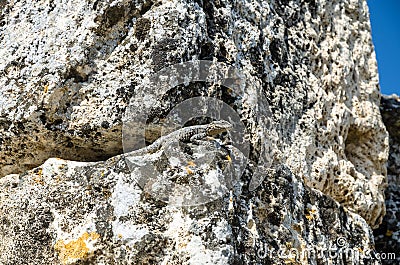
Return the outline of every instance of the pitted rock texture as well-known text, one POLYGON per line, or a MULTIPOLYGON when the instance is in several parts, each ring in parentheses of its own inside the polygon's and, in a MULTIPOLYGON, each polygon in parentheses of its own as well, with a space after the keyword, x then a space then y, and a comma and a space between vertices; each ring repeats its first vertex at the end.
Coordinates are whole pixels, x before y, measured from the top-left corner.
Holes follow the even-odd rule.
MULTIPOLYGON (((264 182, 252 193, 246 192, 246 187, 238 185, 230 195, 201 206, 176 208, 155 200, 135 184, 133 179, 138 176, 130 171, 123 157, 117 156, 105 162, 92 163, 67 161, 59 159, 49 159, 41 166, 21 175, 8 175, 0 180, 0 209, 1 215, 0 238, 0 264, 133 264, 304 264, 379 264, 378 260, 364 259, 362 254, 370 252, 372 258, 375 253, 372 232, 363 218, 345 209, 332 199, 318 191, 306 186, 285 167, 267 173, 264 182), (344 251, 351 251, 355 254, 346 255, 344 251)), ((143 161, 159 161, 162 151, 151 156, 142 156, 143 161)))
POLYGON ((380 227, 374 231, 377 250, 383 253, 396 253, 396 260, 387 259, 382 261, 383 264, 400 264, 400 181, 400 102, 400 98, 396 95, 392 96, 383 96, 381 102, 381 107, 380 107, 383 120, 389 133, 390 152, 388 162, 388 186, 385 192, 386 198, 386 214, 380 227))
POLYGON ((155 88, 146 88, 144 104, 154 109, 150 122, 158 123, 174 105, 192 96, 205 95, 217 97, 227 102, 237 111, 248 128, 253 149, 253 158, 256 162, 261 137, 258 133, 260 127, 278 139, 274 151, 277 165, 285 164, 296 174, 303 177, 307 185, 318 189, 360 215, 374 228, 380 223, 385 212, 383 192, 386 183, 387 135, 379 114, 379 94, 375 56, 371 40, 368 9, 365 1, 348 0, 290 1, 286 0, 260 1, 145 1, 68 1, 3 1, 1 5, 0 95, 0 175, 22 172, 39 165, 50 157, 84 161, 102 160, 122 152, 121 137, 121 119, 130 98, 141 97, 140 83, 152 74, 169 65, 197 59, 220 61, 237 68, 252 85, 236 94, 215 86, 211 89, 197 84, 185 84, 159 98, 155 88), (258 110, 264 111, 266 103, 270 106, 269 127, 257 121, 258 110), (260 97, 254 101, 256 92, 260 97))

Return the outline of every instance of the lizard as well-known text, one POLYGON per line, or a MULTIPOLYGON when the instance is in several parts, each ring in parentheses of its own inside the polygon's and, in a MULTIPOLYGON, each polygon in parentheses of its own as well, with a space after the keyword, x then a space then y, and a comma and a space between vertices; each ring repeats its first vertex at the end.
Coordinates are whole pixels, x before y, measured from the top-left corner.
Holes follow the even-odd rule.
POLYGON ((185 127, 179 129, 159 138, 150 145, 140 149, 132 151, 126 154, 126 156, 140 156, 146 154, 151 154, 157 152, 162 147, 170 143, 178 141, 185 142, 189 141, 192 142, 197 142, 206 137, 211 137, 227 131, 232 128, 232 124, 224 120, 218 120, 204 125, 197 125, 185 127))

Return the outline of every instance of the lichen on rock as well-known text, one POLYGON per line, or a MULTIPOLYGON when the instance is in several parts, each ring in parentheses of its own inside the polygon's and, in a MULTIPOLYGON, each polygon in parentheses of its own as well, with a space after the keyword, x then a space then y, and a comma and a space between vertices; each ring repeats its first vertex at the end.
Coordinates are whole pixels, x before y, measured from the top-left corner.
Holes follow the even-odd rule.
MULTIPOLYGON (((105 162, 89 163, 50 159, 42 165, 42 184, 35 183, 36 171, 32 170, 21 176, 11 175, 2 178, 0 188, 1 199, 0 210, 8 214, 1 217, 3 224, 0 231, 1 252, 0 259, 4 264, 21 264, 25 262, 32 264, 72 264, 82 260, 90 264, 161 264, 165 262, 172 264, 235 264, 235 262, 283 264, 293 259, 299 259, 303 262, 313 263, 319 260, 331 260, 338 263, 348 260, 359 261, 356 256, 338 256, 334 258, 327 256, 327 251, 334 251, 336 247, 345 247, 352 250, 373 251, 371 232, 365 221, 359 216, 348 211, 332 199, 306 186, 286 168, 279 168, 277 172, 270 172, 254 194, 245 194, 236 189, 233 194, 233 211, 229 209, 229 194, 220 199, 200 206, 184 207, 175 207, 156 200, 135 183, 135 173, 131 173, 123 157, 115 157, 105 162), (278 255, 279 251, 295 251, 299 256, 278 255), (346 245, 339 245, 339 240, 346 245)), ((149 158, 156 162, 158 157, 149 158)))
POLYGON ((85 260, 88 256, 94 252, 93 249, 88 248, 95 242, 93 241, 97 240, 100 236, 96 232, 92 232, 89 234, 85 231, 77 240, 73 240, 67 243, 65 243, 63 239, 58 240, 54 246, 55 251, 59 253, 59 260, 64 264, 70 264, 75 262, 79 260, 85 260))
MULTIPOLYGON (((1 1, 0 6, 0 81, 0 183, 0 264, 57 264, 61 263, 110 264, 242 264, 326 263, 339 264, 351 261, 361 264, 373 264, 378 261, 339 256, 332 257, 325 251, 339 243, 356 253, 375 252, 371 229, 379 226, 385 213, 386 162, 388 151, 388 136, 379 112, 379 91, 375 56, 371 38, 368 9, 365 0, 304 1, 286 0, 256 1, 140 1, 61 1, 1 1), (149 113, 147 141, 152 142, 161 135, 162 124, 173 107, 188 99, 201 96, 212 97, 223 101, 236 111, 247 130, 247 137, 251 145, 248 166, 238 182, 227 192, 214 201, 191 207, 174 207, 149 195, 136 181, 139 172, 130 169, 121 155, 123 116, 132 101, 139 102, 136 111, 149 113), (160 96, 160 88, 142 85, 156 73, 173 64, 198 60, 205 60, 236 68, 247 82, 240 90, 200 81, 180 84, 160 96), (262 140, 272 138, 267 150, 273 158, 270 166, 262 169, 260 186, 251 191, 248 187, 258 162, 263 160, 262 140), (288 251, 310 254, 296 259, 281 254, 288 251), (267 113, 265 120, 258 119, 259 113, 267 113)), ((185 171, 169 171, 173 180, 179 174, 199 179, 200 173, 188 167, 185 171)), ((138 158, 138 163, 162 163, 160 154, 138 158)))

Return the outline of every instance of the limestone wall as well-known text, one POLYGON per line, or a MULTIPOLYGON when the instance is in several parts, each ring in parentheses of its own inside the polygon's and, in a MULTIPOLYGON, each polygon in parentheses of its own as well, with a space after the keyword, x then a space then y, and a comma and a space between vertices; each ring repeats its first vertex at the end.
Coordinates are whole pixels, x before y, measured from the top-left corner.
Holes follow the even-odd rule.
MULTIPOLYGON (((368 8, 365 0, 303 1, 276 0, 268 1, 127 1, 1 1, 0 6, 0 142, 1 212, 6 213, 0 233, 2 261, 12 264, 21 260, 45 260, 48 264, 88 259, 94 262, 159 262, 167 260, 174 264, 190 263, 202 258, 193 255, 195 249, 214 255, 209 264, 225 264, 229 262, 266 262, 255 254, 263 243, 277 249, 282 246, 302 250, 320 243, 325 247, 342 236, 351 247, 368 250, 373 241, 369 227, 378 227, 385 213, 386 162, 388 153, 388 137, 379 112, 379 94, 376 62, 371 37, 368 8), (200 209, 168 209, 142 194, 122 162, 116 162, 123 151, 122 140, 123 116, 131 100, 141 103, 136 110, 149 112, 148 126, 153 129, 147 140, 152 141, 159 137, 163 121, 175 105, 196 96, 209 96, 223 101, 236 111, 246 128, 250 148, 249 165, 233 191, 237 208, 233 219, 227 218, 230 194, 200 209), (248 83, 237 90, 204 82, 181 84, 161 95, 159 87, 148 87, 141 85, 154 74, 168 66, 195 60, 210 60, 235 68, 248 83), (247 189, 256 166, 263 157, 262 141, 269 140, 269 165, 260 171, 265 181, 252 193, 247 189), (81 252, 75 249, 75 245, 86 246, 81 252), (251 206, 254 218, 248 218, 251 206), (178 228, 173 221, 180 219, 178 228), (260 112, 267 118, 260 120, 260 112), (128 206, 120 211, 121 204, 128 206)), ((273 264, 285 263, 284 259, 272 257, 273 264)), ((319 258, 312 256, 306 262, 316 264, 319 258)), ((344 259, 336 258, 332 262, 339 263, 344 259)))

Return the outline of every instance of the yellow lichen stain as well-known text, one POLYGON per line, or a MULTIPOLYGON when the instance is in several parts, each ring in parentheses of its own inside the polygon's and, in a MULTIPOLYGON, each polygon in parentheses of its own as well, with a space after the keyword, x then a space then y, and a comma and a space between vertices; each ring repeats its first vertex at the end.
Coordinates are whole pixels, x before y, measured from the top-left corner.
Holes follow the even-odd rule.
POLYGON ((86 232, 80 237, 76 241, 71 241, 67 244, 62 240, 58 240, 54 246, 54 249, 58 252, 60 261, 64 264, 69 264, 74 261, 83 259, 87 258, 90 252, 91 252, 87 245, 88 241, 94 241, 101 237, 95 232, 88 233, 86 232))
POLYGON ((44 183, 42 175, 42 168, 39 168, 33 172, 37 173, 36 174, 36 176, 32 177, 32 180, 36 183, 42 185, 44 185, 44 183))
POLYGON ((389 230, 387 230, 385 235, 388 237, 391 237, 393 235, 393 231, 389 230))
POLYGON ((46 84, 44 87, 44 93, 47 93, 49 88, 48 84, 47 86, 46 84))
POLYGON ((285 264, 299 264, 301 263, 297 263, 299 262, 293 257, 289 257, 284 260, 285 264))
POLYGON ((188 167, 185 167, 185 168, 187 172, 187 174, 189 174, 190 175, 195 173, 188 167))
POLYGON ((38 184, 43 185, 45 184, 41 177, 35 177, 34 176, 33 181, 38 184))
POLYGON ((187 240, 184 239, 180 241, 180 243, 179 241, 177 245, 179 250, 182 250, 186 248, 188 244, 187 240))
POLYGON ((195 167, 197 165, 192 161, 190 161, 186 164, 189 166, 195 167))
POLYGON ((306 218, 310 221, 314 219, 315 218, 311 215, 305 215, 306 218))
POLYGON ((305 216, 309 221, 313 220, 317 212, 317 210, 313 208, 309 209, 308 210, 308 214, 305 215, 305 216))
POLYGON ((58 175, 54 178, 56 183, 60 183, 62 180, 62 178, 58 175))

